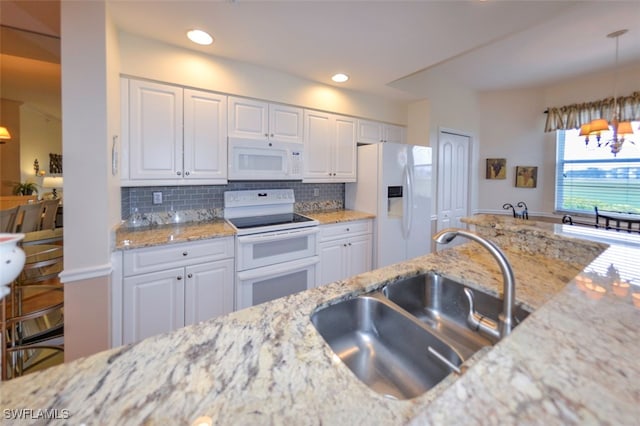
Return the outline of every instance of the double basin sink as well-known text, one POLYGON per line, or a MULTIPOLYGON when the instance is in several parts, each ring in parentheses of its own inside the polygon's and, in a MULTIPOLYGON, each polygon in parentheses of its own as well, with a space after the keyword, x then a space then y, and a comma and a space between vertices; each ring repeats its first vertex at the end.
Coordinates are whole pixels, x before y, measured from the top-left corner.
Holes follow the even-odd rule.
MULTIPOLYGON (((502 300, 491 295, 471 288, 430 271, 424 274, 401 279, 386 285, 382 290, 348 299, 320 309, 313 313, 311 319, 315 327, 334 352, 349 369, 363 382, 378 393, 393 399, 410 399, 422 394, 435 386, 451 373, 460 374, 464 369, 463 363, 479 350, 495 343, 495 339, 472 329, 467 322, 471 306, 489 320, 497 321, 503 305, 502 300)), ((514 325, 527 318, 528 312, 517 306, 514 310, 514 325)))

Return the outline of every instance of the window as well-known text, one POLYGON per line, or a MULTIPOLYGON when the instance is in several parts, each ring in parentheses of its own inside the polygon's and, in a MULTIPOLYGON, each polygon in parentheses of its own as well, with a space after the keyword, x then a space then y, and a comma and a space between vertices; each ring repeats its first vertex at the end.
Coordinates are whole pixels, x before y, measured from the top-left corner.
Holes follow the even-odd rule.
MULTIPOLYGON (((597 147, 598 143, 595 137, 591 137, 586 146, 584 137, 578 135, 578 130, 557 130, 556 194, 555 209, 561 212, 584 213, 593 213, 595 205, 600 210, 616 211, 640 214, 640 137, 637 132, 626 140, 620 152, 615 157, 605 145, 612 137, 612 132, 602 132, 601 147, 597 147)), ((639 122, 632 122, 633 129, 638 129, 639 122)))

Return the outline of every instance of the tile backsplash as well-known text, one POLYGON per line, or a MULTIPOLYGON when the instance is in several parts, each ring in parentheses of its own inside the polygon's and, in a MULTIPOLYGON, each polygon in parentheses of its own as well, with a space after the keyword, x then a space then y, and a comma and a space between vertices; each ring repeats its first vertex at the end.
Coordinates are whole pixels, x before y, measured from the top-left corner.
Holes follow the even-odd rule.
POLYGON ((125 187, 121 188, 121 216, 123 220, 129 219, 131 215, 154 216, 177 212, 187 212, 198 211, 200 217, 209 216, 221 216, 224 205, 224 191, 259 189, 294 189, 297 211, 338 208, 342 208, 344 204, 345 185, 341 183, 307 184, 296 181, 253 182, 233 182, 226 185, 206 186, 179 186, 125 187), (162 204, 153 204, 153 192, 162 192, 162 204), (208 213, 203 216, 203 211, 208 213))

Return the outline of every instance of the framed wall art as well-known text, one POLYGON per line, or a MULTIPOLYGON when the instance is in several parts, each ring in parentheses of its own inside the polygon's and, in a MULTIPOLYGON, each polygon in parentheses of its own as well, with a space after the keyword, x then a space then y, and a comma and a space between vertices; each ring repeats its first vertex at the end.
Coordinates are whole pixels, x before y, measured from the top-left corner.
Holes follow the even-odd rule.
POLYGON ((506 159, 502 158, 488 158, 486 161, 486 179, 506 179, 506 159))
POLYGON ((537 184, 537 166, 516 166, 516 182, 515 186, 522 188, 536 188, 537 184))

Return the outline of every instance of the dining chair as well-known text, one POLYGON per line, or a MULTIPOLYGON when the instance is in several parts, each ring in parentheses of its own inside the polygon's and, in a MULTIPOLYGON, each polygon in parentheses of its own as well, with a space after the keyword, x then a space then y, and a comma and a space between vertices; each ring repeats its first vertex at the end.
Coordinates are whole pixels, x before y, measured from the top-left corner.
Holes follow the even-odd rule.
POLYGON ((50 230, 55 228, 56 216, 60 200, 58 199, 54 199, 50 200, 44 200, 43 203, 44 213, 42 217, 42 221, 41 230, 50 230))
POLYGON ((41 223, 44 206, 42 202, 20 205, 17 212, 16 221, 19 225, 17 231, 24 233, 32 232, 40 230, 41 223))
POLYGON ((39 244, 24 247, 26 258, 25 265, 20 275, 11 285, 11 293, 2 300, 3 315, 0 325, 2 329, 0 350, 2 354, 0 365, 0 374, 1 380, 11 379, 36 370, 43 363, 49 362, 52 357, 64 352, 64 307, 63 286, 58 279, 63 266, 63 246, 47 244, 39 244))
POLYGON ((3 210, 0 210, 0 232, 9 233, 15 233, 16 219, 18 208, 16 205, 15 207, 3 210))

